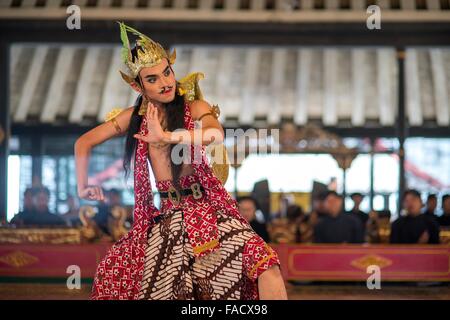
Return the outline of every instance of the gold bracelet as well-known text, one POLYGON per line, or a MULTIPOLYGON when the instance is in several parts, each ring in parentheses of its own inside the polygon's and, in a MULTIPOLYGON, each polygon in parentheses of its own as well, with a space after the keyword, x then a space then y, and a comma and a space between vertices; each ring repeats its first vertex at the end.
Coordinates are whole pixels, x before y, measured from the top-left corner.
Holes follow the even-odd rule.
POLYGON ((115 128, 118 133, 121 133, 122 131, 118 123, 117 124, 117 120, 114 118, 112 118, 111 121, 113 124, 115 128))

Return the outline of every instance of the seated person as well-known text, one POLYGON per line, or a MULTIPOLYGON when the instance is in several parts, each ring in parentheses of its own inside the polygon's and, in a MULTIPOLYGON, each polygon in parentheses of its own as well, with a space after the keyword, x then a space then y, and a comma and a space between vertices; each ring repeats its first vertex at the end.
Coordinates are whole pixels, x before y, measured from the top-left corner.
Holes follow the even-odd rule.
POLYGON ((361 222, 355 217, 343 213, 343 198, 334 191, 329 191, 325 199, 325 203, 324 204, 326 216, 319 220, 314 229, 314 243, 363 243, 364 241, 363 228, 361 222))
POLYGON ((256 217, 256 213, 259 208, 257 201, 253 197, 249 196, 245 196, 238 199, 239 211, 242 216, 247 220, 254 231, 265 241, 270 243, 270 237, 268 233, 266 223, 258 221, 256 217))
POLYGON ((440 226, 443 227, 450 227, 450 194, 447 194, 442 197, 442 207, 443 211, 442 215, 437 218, 437 220, 440 226))
POLYGON ((434 219, 426 215, 421 213, 422 203, 420 194, 417 190, 411 189, 405 192, 403 196, 403 207, 406 212, 406 216, 402 216, 393 222, 391 228, 390 243, 411 244, 417 243, 418 244, 422 244, 426 243, 435 244, 439 243, 439 227, 434 219))
POLYGON ((350 196, 354 204, 353 209, 347 213, 349 214, 360 220, 364 230, 365 230, 367 222, 369 218, 368 214, 360 209, 360 206, 364 198, 364 196, 360 193, 354 193, 350 196))
POLYGON ((79 211, 78 200, 75 196, 69 195, 67 199, 68 211, 61 216, 66 222, 69 226, 74 227, 78 227, 82 225, 82 223, 79 217, 79 211))
POLYGON ((305 219, 305 215, 303 210, 300 206, 296 205, 290 205, 287 209, 287 219, 289 224, 289 228, 294 235, 295 242, 298 243, 302 242, 302 234, 304 230, 306 227, 305 219))
POLYGON ((23 198, 23 210, 16 214, 15 215, 10 222, 10 224, 13 224, 18 225, 21 218, 22 220, 24 216, 28 216, 33 213, 34 209, 34 203, 33 196, 34 198, 35 189, 34 189, 30 187, 24 191, 23 198))
POLYGON ((327 216, 326 210, 325 207, 325 201, 330 191, 329 190, 327 191, 321 192, 318 194, 314 196, 312 203, 312 210, 309 214, 308 216, 310 216, 314 215, 314 223, 318 222, 321 218, 327 216))
POLYGON ((38 188, 33 195, 34 210, 25 212, 22 212, 18 214, 11 220, 11 224, 18 226, 66 226, 66 222, 59 216, 50 212, 48 206, 50 194, 49 190, 44 187, 42 188, 38 188))
POLYGON ((317 224, 322 218, 326 216, 325 209, 325 200, 328 193, 328 189, 327 191, 323 191, 312 195, 312 208, 311 212, 305 216, 301 225, 301 241, 304 243, 312 243, 314 240, 314 229, 317 224))
POLYGON ((436 217, 435 212, 435 211, 437 207, 437 196, 434 194, 429 194, 427 198, 427 199, 423 213, 428 216, 435 218, 436 217))
POLYGON ((111 235, 111 222, 115 220, 115 217, 113 216, 113 212, 116 206, 124 210, 125 210, 122 204, 122 195, 120 190, 113 188, 105 192, 105 201, 98 205, 98 211, 96 215, 95 215, 93 219, 102 232, 106 234, 111 235))

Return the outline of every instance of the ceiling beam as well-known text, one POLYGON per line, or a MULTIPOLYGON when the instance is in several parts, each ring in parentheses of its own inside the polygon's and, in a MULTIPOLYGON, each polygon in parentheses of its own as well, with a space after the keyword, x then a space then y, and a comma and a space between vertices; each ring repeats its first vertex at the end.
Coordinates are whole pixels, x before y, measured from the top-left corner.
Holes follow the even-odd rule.
POLYGON ((32 103, 33 98, 42 70, 46 56, 48 52, 48 45, 39 45, 36 49, 34 54, 32 60, 31 66, 23 86, 23 90, 14 116, 14 122, 22 122, 26 120, 28 113, 32 103))
POLYGON ((61 0, 46 0, 45 6, 48 8, 55 7, 60 7, 61 5, 61 0))
POLYGON ((253 124, 255 117, 255 109, 254 98, 256 94, 258 75, 259 66, 260 60, 261 50, 257 48, 251 48, 246 51, 245 56, 245 69, 243 74, 244 76, 241 93, 242 95, 242 103, 241 110, 238 117, 239 123, 244 124, 253 124))
POLYGON ((182 9, 186 8, 188 3, 187 0, 174 0, 173 5, 174 8, 178 9, 182 9))
POLYGON ((227 115, 227 110, 230 110, 227 107, 227 101, 229 101, 227 98, 226 88, 227 88, 230 81, 229 77, 230 75, 229 71, 232 66, 232 61, 233 49, 229 48, 223 48, 219 54, 219 59, 217 69, 216 78, 216 87, 214 88, 215 96, 219 105, 221 111, 220 114, 220 118, 222 121, 226 119, 227 115))
POLYGON ((106 8, 111 6, 112 2, 112 0, 97 0, 97 7, 102 8, 106 8))
MULTIPOLYGON (((382 9, 386 10, 390 10, 390 4, 391 0, 378 0, 377 3, 378 6, 382 9)), ((357 1, 359 0, 355 0, 357 1)), ((361 0, 360 2, 362 2, 361 0)))
POLYGON ((73 0, 72 2, 73 4, 81 7, 87 5, 88 1, 89 0, 73 0))
POLYGON ((285 80, 287 57, 287 49, 273 49, 273 56, 271 68, 271 82, 270 87, 272 91, 272 100, 270 104, 272 107, 268 110, 267 117, 267 121, 269 125, 279 124, 283 107, 284 98, 286 90, 285 89, 285 80))
POLYGON ((303 0, 300 2, 300 6, 301 10, 313 10, 314 8, 314 0, 303 0))
POLYGON ((339 9, 339 0, 325 0, 325 9, 330 10, 335 10, 339 9))
POLYGON ((197 47, 192 49, 192 53, 189 68, 189 73, 194 72, 199 72, 202 68, 204 62, 206 58, 207 53, 207 49, 205 48, 197 47))
POLYGON ((296 88, 296 103, 294 116, 294 120, 295 124, 299 125, 303 125, 307 123, 308 117, 308 108, 310 84, 312 55, 311 49, 299 49, 297 52, 297 65, 296 88))
POLYGON ((106 77, 105 84, 103 88, 101 102, 97 118, 98 122, 104 122, 106 114, 114 108, 124 108, 128 107, 128 101, 127 89, 124 85, 123 80, 118 71, 121 67, 123 63, 121 59, 121 48, 119 47, 114 48, 112 53, 112 57, 106 77))
POLYGON ((150 8, 154 9, 158 8, 162 8, 164 5, 164 0, 151 0, 150 3, 150 8))
POLYGON ((73 102, 69 117, 69 123, 79 123, 83 118, 85 112, 87 108, 88 96, 90 91, 91 83, 92 79, 93 79, 97 64, 100 57, 100 47, 88 47, 86 51, 80 75, 75 93, 75 98, 73 102))
POLYGON ((52 76, 50 85, 45 101, 40 118, 42 122, 53 122, 57 114, 60 104, 64 102, 64 87, 69 74, 71 68, 74 55, 76 49, 72 46, 66 46, 59 49, 58 55, 55 66, 54 72, 52 76))
POLYGON ((416 10, 416 0, 400 0, 400 5, 401 9, 406 10, 416 10))
POLYGON ((11 66, 10 73, 12 74, 14 70, 17 70, 17 68, 20 56, 22 54, 23 46, 21 45, 12 45, 10 48, 10 53, 9 57, 11 62, 10 64, 11 66))
POLYGON ((250 9, 254 11, 260 11, 265 9, 265 0, 251 0, 250 5, 250 9))
POLYGON ((13 1, 14 0, 2 0, 4 1, 0 1, 0 8, 6 8, 10 7, 13 1))
POLYGON ((391 71, 395 66, 392 63, 392 56, 396 54, 392 49, 386 48, 381 49, 377 49, 376 53, 377 55, 377 79, 378 97, 380 118, 380 122, 382 126, 390 126, 394 124, 395 119, 394 108, 395 104, 393 102, 392 92, 391 71))
POLYGON ((28 8, 35 7, 36 3, 37 0, 23 0, 21 4, 21 7, 26 8, 28 8))
POLYGON ((405 72, 406 72, 405 79, 407 79, 406 84, 406 91, 407 113, 410 125, 414 126, 418 126, 422 125, 423 121, 423 116, 421 102, 420 83, 418 65, 417 49, 406 49, 405 72))
POLYGON ((356 10, 358 11, 365 10, 367 7, 364 2, 365 1, 357 0, 351 0, 350 2, 350 6, 352 10, 356 10))
POLYGON ((429 10, 440 10, 441 8, 440 0, 427 0, 427 4, 426 2, 427 8, 429 10))
POLYGON ((235 11, 239 9, 239 0, 228 0, 224 2, 224 8, 228 11, 235 11))
POLYGON ((136 8, 138 6, 139 0, 124 0, 126 1, 122 1, 122 7, 127 8, 136 8))
POLYGON ((447 79, 446 70, 443 57, 443 50, 441 49, 434 48, 430 50, 431 68, 435 101, 436 111, 436 121, 439 126, 449 126, 450 124, 449 94, 446 83, 448 83, 447 79))
POLYGON ((204 10, 212 10, 214 7, 214 0, 200 0, 199 7, 199 9, 204 10))
POLYGON ((337 116, 336 103, 336 97, 337 69, 337 49, 324 49, 324 61, 323 59, 324 72, 323 76, 324 82, 324 98, 323 107, 322 118, 324 125, 336 125, 338 120, 337 116))
POLYGON ((366 74, 367 52, 363 49, 352 49, 351 54, 352 87, 352 114, 351 119, 352 125, 357 126, 363 126, 365 122, 365 92, 367 77, 366 79, 366 74))

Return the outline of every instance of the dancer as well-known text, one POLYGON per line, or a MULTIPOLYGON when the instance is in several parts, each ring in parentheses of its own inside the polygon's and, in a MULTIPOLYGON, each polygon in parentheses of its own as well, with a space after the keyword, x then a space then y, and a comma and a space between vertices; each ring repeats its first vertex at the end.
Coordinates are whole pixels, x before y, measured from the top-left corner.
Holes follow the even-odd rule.
POLYGON ((138 31, 119 22, 123 46, 122 57, 129 70, 129 74, 121 73, 123 79, 140 94, 135 104, 80 137, 75 144, 75 152, 79 197, 91 200, 102 200, 104 196, 100 187, 87 185, 87 172, 90 151, 92 147, 114 136, 126 134, 124 165, 126 174, 133 168, 135 200, 133 225, 129 233, 114 244, 97 268, 92 291, 91 299, 287 299, 286 291, 280 271, 280 264, 277 254, 255 233, 247 222, 239 213, 236 201, 232 199, 208 164, 205 149, 210 143, 219 144, 224 140, 223 129, 217 119, 217 113, 202 97, 198 84, 202 73, 194 73, 177 82, 171 65, 175 62, 175 50, 170 55, 160 45, 138 31), (151 167, 161 199, 160 209, 155 207, 150 183, 148 162, 151 167), (128 38, 128 31, 139 38, 132 49, 128 38))

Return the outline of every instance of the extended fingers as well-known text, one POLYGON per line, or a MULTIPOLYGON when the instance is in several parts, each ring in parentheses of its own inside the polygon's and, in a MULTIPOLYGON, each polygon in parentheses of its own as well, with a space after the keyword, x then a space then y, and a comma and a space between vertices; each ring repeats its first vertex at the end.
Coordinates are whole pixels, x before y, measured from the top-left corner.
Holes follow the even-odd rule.
POLYGON ((157 120, 157 109, 156 107, 152 105, 152 118, 153 120, 157 120))
POLYGON ((144 137, 143 136, 139 134, 135 134, 134 137, 135 138, 139 140, 144 140, 144 137))
POLYGON ((156 107, 150 102, 148 103, 147 112, 147 118, 150 120, 154 120, 155 118, 155 111, 156 107))
POLYGON ((151 111, 152 103, 150 102, 148 102, 146 115, 148 119, 149 119, 151 115, 151 111))
POLYGON ((149 135, 145 136, 139 134, 135 134, 133 137, 144 142, 148 142, 149 138, 149 135))

